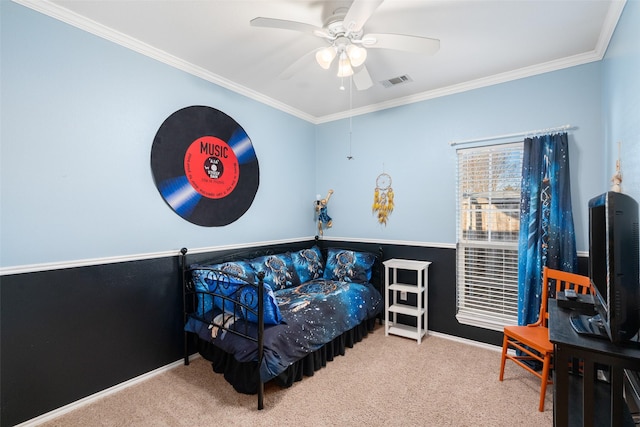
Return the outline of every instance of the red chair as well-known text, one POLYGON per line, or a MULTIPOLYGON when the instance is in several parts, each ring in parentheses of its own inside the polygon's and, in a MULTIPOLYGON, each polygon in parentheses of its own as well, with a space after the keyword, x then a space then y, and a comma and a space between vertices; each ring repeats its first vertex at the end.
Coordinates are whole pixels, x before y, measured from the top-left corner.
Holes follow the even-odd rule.
POLYGON ((590 290, 590 281, 589 277, 548 268, 544 267, 543 274, 541 306, 538 319, 535 323, 524 326, 505 326, 499 380, 503 381, 506 360, 511 360, 536 376, 541 379, 541 388, 539 406, 539 411, 544 411, 544 404, 547 385, 553 383, 550 377, 552 363, 553 345, 549 340, 547 324, 548 320, 548 313, 547 309, 549 282, 555 279, 555 295, 566 289, 574 289, 577 294, 587 294, 590 290), (542 363, 542 371, 538 372, 525 363, 528 359, 542 363), (520 350, 522 355, 510 354, 508 349, 520 350))

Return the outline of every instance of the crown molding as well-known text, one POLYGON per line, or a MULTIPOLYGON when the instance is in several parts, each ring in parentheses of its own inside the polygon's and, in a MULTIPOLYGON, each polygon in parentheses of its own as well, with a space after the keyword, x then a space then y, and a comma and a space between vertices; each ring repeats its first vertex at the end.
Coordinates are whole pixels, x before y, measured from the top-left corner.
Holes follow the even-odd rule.
POLYGON ((627 0, 613 0, 611 4, 594 50, 592 51, 563 58, 486 77, 466 82, 389 101, 322 117, 316 119, 316 124, 325 123, 346 118, 410 104, 427 100, 451 95, 534 76, 546 73, 602 60, 605 54, 627 0))
POLYGON ((225 88, 259 102, 304 120, 313 123, 317 121, 315 117, 239 84, 213 73, 141 41, 78 14, 46 0, 11 0, 16 3, 83 30, 163 63, 170 66, 225 88))
POLYGON ((13 0, 14 2, 113 42, 149 57, 264 104, 316 125, 383 110, 468 91, 559 70, 601 60, 605 53, 627 0, 618 0, 612 1, 596 45, 593 51, 507 72, 417 94, 344 112, 318 117, 310 115, 274 99, 224 78, 170 54, 73 12, 46 0, 13 0))
POLYGON ((610 6, 603 26, 597 42, 595 52, 599 55, 600 59, 604 58, 606 51, 615 31, 618 22, 622 14, 627 1, 628 0, 613 0, 610 6))
POLYGON ((406 105, 469 91, 538 75, 571 67, 597 61, 602 59, 602 55, 594 51, 581 54, 511 71, 482 78, 400 98, 389 101, 326 116, 317 119, 316 124, 326 123, 342 119, 406 105))

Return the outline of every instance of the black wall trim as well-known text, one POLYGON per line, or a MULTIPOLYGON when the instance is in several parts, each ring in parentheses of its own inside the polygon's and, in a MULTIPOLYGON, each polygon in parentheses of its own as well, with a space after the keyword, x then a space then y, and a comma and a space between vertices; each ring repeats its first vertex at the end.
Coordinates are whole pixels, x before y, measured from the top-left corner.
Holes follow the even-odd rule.
MULTIPOLYGON (((16 425, 181 359, 183 349, 181 276, 177 254, 169 257, 3 276, 0 288, 1 410, 0 425, 16 425)), ((433 261, 429 271, 429 329, 441 333, 501 346, 502 333, 459 324, 455 317, 455 249, 418 247, 407 245, 321 241, 317 242, 322 248, 335 247, 353 248, 377 253, 379 248, 383 249, 384 259, 403 258, 433 261)), ((278 252, 312 246, 314 240, 258 247, 255 250, 269 249, 278 252)), ((235 252, 235 250, 187 255, 190 263, 235 252)), ((586 258, 581 260, 581 273, 586 273, 586 258)))

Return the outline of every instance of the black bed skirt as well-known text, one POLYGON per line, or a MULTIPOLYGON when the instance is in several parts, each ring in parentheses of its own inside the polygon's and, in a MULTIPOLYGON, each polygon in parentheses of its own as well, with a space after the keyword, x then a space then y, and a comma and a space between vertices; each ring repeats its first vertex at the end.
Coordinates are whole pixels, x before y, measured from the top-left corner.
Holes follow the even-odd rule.
MULTIPOLYGON (((336 356, 345 354, 345 348, 350 348, 367 336, 374 329, 376 318, 372 318, 364 321, 355 327, 339 336, 319 349, 311 353, 291 365, 283 372, 271 381, 282 387, 288 387, 297 381, 301 381, 304 376, 313 376, 315 372, 323 367, 336 356)), ((198 350, 202 357, 211 362, 214 372, 224 374, 224 378, 233 386, 236 391, 246 394, 256 394, 258 390, 259 369, 256 362, 239 362, 230 354, 225 352, 209 342, 198 339, 198 350)))

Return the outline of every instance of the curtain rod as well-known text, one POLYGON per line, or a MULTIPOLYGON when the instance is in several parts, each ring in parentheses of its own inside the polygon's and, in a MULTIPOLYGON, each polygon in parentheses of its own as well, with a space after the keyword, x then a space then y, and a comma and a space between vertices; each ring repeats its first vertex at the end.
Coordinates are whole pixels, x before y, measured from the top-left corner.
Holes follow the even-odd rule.
POLYGON ((488 137, 476 138, 467 140, 459 141, 453 141, 449 143, 451 147, 452 146, 478 142, 503 139, 507 138, 522 137, 540 135, 540 134, 555 133, 572 129, 576 129, 572 126, 568 125, 561 126, 531 131, 521 132, 509 134, 499 135, 488 137))

